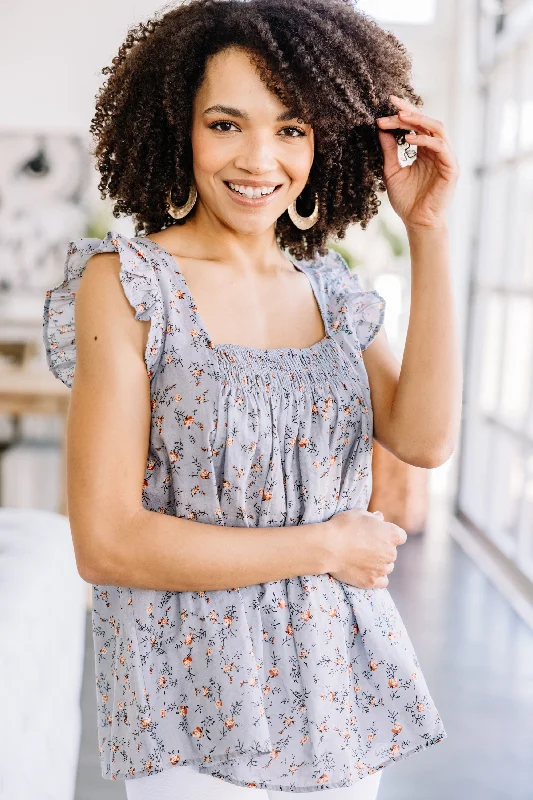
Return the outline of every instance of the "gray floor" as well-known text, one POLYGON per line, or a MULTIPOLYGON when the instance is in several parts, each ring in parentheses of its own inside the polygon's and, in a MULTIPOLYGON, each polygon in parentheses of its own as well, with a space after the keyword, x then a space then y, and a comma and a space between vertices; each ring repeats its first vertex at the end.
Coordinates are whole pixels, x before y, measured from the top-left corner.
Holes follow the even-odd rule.
MULTIPOLYGON (((411 537, 400 550, 389 588, 405 622, 432 694, 447 729, 448 739, 431 748, 386 769, 382 779, 379 800, 533 800, 533 635, 471 561, 447 535, 446 515, 435 506, 426 535, 411 537)), ((99 770, 96 732, 93 648, 88 616, 86 659, 82 701, 84 724, 75 800, 103 800, 126 797, 122 782, 103 781, 99 770)))

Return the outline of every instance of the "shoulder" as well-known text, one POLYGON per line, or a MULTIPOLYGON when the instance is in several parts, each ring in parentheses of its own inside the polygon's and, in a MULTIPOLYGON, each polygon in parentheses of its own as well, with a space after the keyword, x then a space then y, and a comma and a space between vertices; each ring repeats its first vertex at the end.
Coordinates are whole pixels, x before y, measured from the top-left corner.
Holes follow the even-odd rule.
POLYGON ((158 277, 159 263, 157 254, 151 246, 110 230, 103 239, 84 237, 70 242, 67 250, 62 281, 46 291, 43 315, 43 335, 48 365, 53 374, 70 387, 74 374, 76 359, 76 334, 75 327, 78 303, 84 319, 92 319, 92 315, 115 315, 119 302, 126 313, 128 302, 134 311, 134 319, 151 322, 145 356, 148 375, 153 376, 162 353, 166 327, 165 304, 158 277))
POLYGON ((333 248, 328 248, 327 254, 311 261, 309 265, 319 282, 331 315, 331 324, 334 329, 341 331, 353 331, 358 339, 361 350, 365 350, 375 337, 384 323, 386 300, 374 289, 364 290, 358 272, 351 269, 341 253, 333 248))

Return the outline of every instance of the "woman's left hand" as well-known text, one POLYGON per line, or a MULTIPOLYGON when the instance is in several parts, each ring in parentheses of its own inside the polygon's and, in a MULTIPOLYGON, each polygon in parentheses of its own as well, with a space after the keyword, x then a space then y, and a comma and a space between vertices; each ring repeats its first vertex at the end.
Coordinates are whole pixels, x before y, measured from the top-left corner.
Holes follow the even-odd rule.
POLYGON ((398 109, 397 115, 377 118, 378 133, 384 155, 384 180, 392 207, 401 218, 407 228, 435 229, 446 225, 446 211, 459 176, 459 167, 442 123, 422 114, 407 100, 391 95, 391 101, 398 109), (398 159, 398 146, 395 137, 385 131, 399 128, 416 131, 414 135, 406 134, 406 142, 417 146, 417 158, 411 165, 402 168, 398 159))

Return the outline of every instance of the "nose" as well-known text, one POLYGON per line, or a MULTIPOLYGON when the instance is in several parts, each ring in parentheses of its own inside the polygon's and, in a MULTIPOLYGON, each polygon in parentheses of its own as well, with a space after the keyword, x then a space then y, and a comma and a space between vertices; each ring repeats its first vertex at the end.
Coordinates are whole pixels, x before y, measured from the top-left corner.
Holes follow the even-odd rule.
POLYGON ((278 165, 271 139, 273 133, 266 134, 256 133, 243 137, 240 151, 234 160, 235 167, 253 174, 261 174, 275 171, 278 165))

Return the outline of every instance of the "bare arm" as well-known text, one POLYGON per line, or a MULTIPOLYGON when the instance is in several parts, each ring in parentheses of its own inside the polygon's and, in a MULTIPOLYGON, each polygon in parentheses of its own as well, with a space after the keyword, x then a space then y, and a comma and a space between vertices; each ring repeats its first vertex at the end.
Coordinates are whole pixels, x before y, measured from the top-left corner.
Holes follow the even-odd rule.
POLYGON ((377 425, 379 440, 402 460, 415 465, 432 468, 445 462, 452 453, 459 434, 462 396, 462 364, 449 259, 449 233, 446 215, 460 172, 458 161, 443 123, 423 114, 405 98, 389 95, 398 112, 378 119, 378 133, 384 156, 384 178, 391 206, 406 225, 411 257, 411 302, 409 323, 400 372, 383 336, 378 344, 369 346, 364 360, 371 383, 386 385, 384 401, 379 400, 372 385, 373 398, 379 402, 377 425), (406 167, 399 164, 397 142, 391 131, 399 127, 407 131, 406 141, 417 146, 417 158, 406 167))
POLYGON ((174 591, 197 591, 235 588, 302 575, 322 574, 333 568, 334 558, 330 556, 326 539, 326 523, 294 526, 289 530, 285 527, 264 528, 224 527, 160 514, 143 509, 126 522, 122 530, 111 562, 114 566, 105 576, 97 572, 98 579, 90 582, 174 591))
POLYGON ((449 261, 449 235, 446 227, 439 230, 408 230, 412 264, 411 298, 410 317, 401 369, 390 350, 383 328, 364 352, 364 360, 371 388, 374 414, 374 435, 379 442, 403 461, 420 467, 432 468, 444 463, 452 454, 459 432, 462 395, 462 363, 453 298, 453 291, 449 261))
POLYGON ((97 254, 89 260, 77 291, 75 313, 77 360, 70 404, 67 434, 67 462, 69 515, 79 575, 89 583, 178 591, 226 589, 308 574, 323 574, 335 565, 326 523, 280 528, 221 527, 153 512, 143 508, 141 498, 150 432, 150 387, 144 359, 149 323, 137 320, 119 281, 120 262, 117 254, 97 254))

